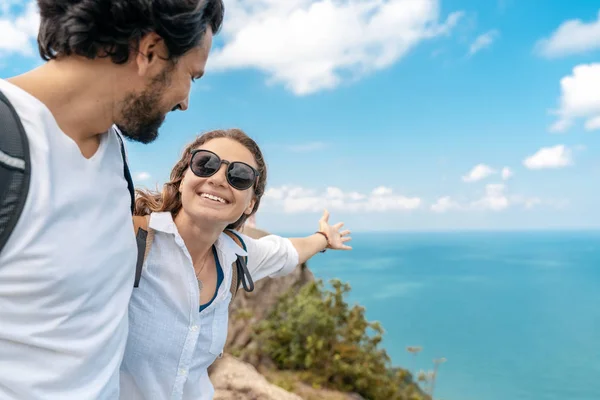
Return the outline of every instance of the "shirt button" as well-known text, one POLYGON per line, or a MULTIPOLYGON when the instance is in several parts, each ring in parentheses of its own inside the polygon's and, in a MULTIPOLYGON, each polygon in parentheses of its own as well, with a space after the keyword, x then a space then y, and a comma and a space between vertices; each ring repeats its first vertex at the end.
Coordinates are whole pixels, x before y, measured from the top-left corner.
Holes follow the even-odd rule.
POLYGON ((187 371, 184 369, 179 369, 179 375, 186 375, 187 371))
POLYGON ((190 330, 194 332, 198 331, 198 327, 197 325, 193 325, 190 329, 192 329, 190 330))

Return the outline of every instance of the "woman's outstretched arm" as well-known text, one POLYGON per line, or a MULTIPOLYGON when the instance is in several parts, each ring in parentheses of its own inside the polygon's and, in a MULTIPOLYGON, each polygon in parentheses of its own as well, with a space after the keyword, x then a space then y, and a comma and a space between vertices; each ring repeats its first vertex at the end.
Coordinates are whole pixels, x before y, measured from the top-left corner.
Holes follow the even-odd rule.
POLYGON ((289 238, 298 253, 299 264, 304 263, 316 254, 326 249, 343 250, 351 250, 352 248, 345 244, 351 239, 349 230, 340 231, 344 224, 341 222, 334 225, 329 225, 329 213, 326 209, 323 215, 319 221, 318 230, 316 234, 301 238, 289 238))
POLYGON ((351 250, 345 243, 351 240, 349 236, 350 230, 339 231, 344 223, 329 225, 329 213, 325 211, 318 224, 318 233, 303 238, 287 238, 271 234, 258 239, 253 239, 245 235, 243 237, 247 247, 248 259, 247 267, 255 283, 268 276, 272 277, 283 276, 292 272, 295 267, 305 262, 319 252, 327 248, 338 250, 351 250))

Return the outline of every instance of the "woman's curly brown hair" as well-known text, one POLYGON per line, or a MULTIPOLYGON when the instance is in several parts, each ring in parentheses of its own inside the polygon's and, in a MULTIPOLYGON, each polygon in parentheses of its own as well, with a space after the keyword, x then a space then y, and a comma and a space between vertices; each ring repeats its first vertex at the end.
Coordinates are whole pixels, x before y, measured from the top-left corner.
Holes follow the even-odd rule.
POLYGON ((165 183, 161 192, 140 189, 136 189, 135 215, 147 215, 153 212, 171 212, 174 219, 182 208, 181 196, 179 191, 179 187, 185 173, 189 166, 192 151, 211 140, 218 138, 228 138, 236 141, 248 149, 253 155, 258 167, 257 169, 260 175, 254 188, 256 201, 251 214, 244 214, 235 222, 227 226, 227 229, 238 229, 243 226, 248 217, 257 212, 260 202, 260 200, 265 191, 267 176, 267 167, 260 149, 256 142, 239 129, 228 129, 224 130, 216 130, 210 131, 198 137, 185 148, 181 158, 174 167, 171 173, 169 182, 165 183))

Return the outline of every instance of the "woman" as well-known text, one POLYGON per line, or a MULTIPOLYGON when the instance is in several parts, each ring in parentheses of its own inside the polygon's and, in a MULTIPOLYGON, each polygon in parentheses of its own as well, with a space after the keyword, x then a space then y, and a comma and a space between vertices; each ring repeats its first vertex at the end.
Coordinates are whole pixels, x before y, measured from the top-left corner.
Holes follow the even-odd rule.
POLYGON ((299 265, 326 248, 348 250, 349 230, 339 232, 343 224, 329 225, 327 211, 319 221, 317 233, 307 237, 289 239, 271 235, 256 240, 237 233, 246 251, 237 244, 229 230, 239 229, 250 215, 256 212, 265 189, 267 173, 263 157, 256 143, 239 129, 212 131, 201 136, 187 147, 172 171, 170 180, 160 193, 138 191, 135 215, 149 215, 148 232, 153 234, 153 241, 142 266, 139 282, 134 289, 129 308, 130 327, 129 336, 121 369, 121 399, 179 399, 208 400, 213 398, 214 390, 206 370, 223 351, 227 335, 229 305, 232 295, 230 288, 236 269, 232 268, 239 256, 247 256, 247 266, 236 270, 245 275, 244 286, 268 276, 273 277, 286 275, 299 265))

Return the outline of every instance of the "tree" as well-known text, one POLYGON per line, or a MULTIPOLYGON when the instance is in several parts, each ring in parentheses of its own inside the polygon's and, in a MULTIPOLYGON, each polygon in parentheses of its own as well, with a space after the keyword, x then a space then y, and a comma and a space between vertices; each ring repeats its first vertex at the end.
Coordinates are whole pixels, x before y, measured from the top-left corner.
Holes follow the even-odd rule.
POLYGON ((324 290, 323 281, 319 280, 306 285, 296 294, 289 292, 282 296, 266 319, 255 328, 260 350, 273 360, 279 369, 299 371, 306 382, 315 386, 322 386, 348 392, 355 392, 370 400, 414 400, 429 399, 412 380, 408 372, 400 368, 392 368, 390 359, 386 351, 379 347, 383 338, 384 330, 379 322, 370 322, 366 320, 364 307, 356 305, 350 308, 343 298, 350 290, 350 286, 338 280, 330 281, 333 290, 324 290))

